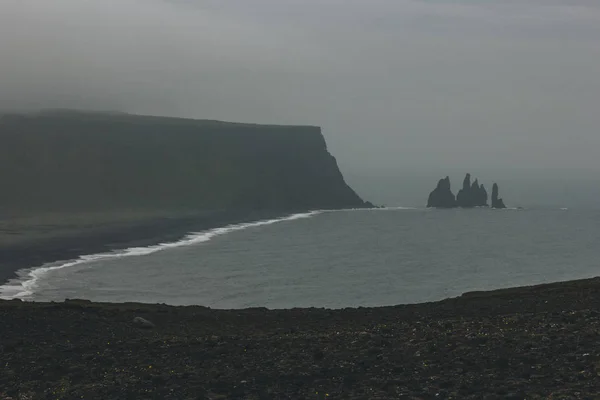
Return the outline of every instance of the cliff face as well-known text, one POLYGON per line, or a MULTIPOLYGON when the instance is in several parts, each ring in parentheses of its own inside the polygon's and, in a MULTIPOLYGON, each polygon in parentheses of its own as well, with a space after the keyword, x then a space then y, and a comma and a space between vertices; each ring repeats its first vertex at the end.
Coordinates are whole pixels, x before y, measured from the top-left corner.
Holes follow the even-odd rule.
POLYGON ((334 158, 327 150, 320 128, 308 126, 276 126, 229 123, 213 121, 96 113, 56 112, 27 115, 5 115, 0 117, 0 210, 47 211, 126 209, 171 209, 176 210, 239 209, 283 211, 361 207, 369 206, 345 182, 334 158))

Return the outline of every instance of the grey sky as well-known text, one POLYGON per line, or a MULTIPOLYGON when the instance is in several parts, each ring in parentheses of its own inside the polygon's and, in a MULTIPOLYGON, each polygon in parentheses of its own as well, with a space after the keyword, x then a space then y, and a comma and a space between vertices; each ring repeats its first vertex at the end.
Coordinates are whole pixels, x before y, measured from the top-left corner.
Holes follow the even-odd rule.
POLYGON ((353 0, 0 0, 0 109, 73 107, 252 122, 322 125, 330 147, 345 171, 377 170, 462 169, 575 169, 600 170, 596 159, 600 143, 600 2, 589 0, 462 1, 353 0))

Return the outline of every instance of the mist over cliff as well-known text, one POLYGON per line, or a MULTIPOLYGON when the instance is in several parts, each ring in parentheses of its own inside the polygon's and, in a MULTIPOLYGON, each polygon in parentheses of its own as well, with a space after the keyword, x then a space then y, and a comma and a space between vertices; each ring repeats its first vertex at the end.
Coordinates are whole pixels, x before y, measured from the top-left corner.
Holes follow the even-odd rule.
POLYGON ((315 126, 286 126, 231 123, 216 121, 128 115, 117 113, 96 113, 65 111, 54 111, 31 114, 6 114, 0 117, 0 179, 0 210, 25 211, 159 210, 219 210, 223 209, 285 211, 363 207, 365 203, 345 182, 334 157, 329 153, 320 128, 315 126))
MULTIPOLYGON (((392 176, 426 174, 421 189, 408 189, 409 182, 381 183, 368 192, 369 196, 394 187, 403 188, 397 204, 422 204, 422 196, 441 175, 463 175, 468 169, 511 180, 517 173, 500 174, 505 168, 541 176, 523 179, 526 183, 555 176, 554 171, 588 170, 599 177, 600 169, 597 159, 600 91, 599 69, 600 3, 589 0, 490 0, 370 1, 308 0, 302 1, 248 0, 0 0, 0 110, 37 110, 52 107, 117 110, 140 114, 285 124, 317 123, 326 133, 328 145, 348 177, 376 170, 363 184, 373 186, 385 170, 392 176)), ((380 202, 395 203, 395 195, 382 197, 380 202)))

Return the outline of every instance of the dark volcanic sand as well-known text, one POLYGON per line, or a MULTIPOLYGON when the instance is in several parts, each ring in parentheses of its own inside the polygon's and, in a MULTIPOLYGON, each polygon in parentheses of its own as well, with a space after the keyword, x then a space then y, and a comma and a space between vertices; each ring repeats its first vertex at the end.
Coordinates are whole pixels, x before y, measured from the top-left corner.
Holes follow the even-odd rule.
POLYGON ((366 399, 409 398, 536 399, 599 398, 600 380, 600 278, 555 284, 468 294, 441 302, 392 307, 336 310, 312 309, 273 310, 257 309, 223 311, 197 307, 177 307, 137 304, 104 304, 75 301, 60 303, 42 303, 0 302, 0 398, 27 399, 327 399, 341 398, 366 399), (131 322, 138 315, 155 323, 156 328, 142 329, 131 322))
POLYGON ((49 262, 74 259, 82 255, 92 254, 133 247, 143 247, 165 242, 177 241, 190 232, 207 230, 231 224, 268 219, 290 214, 292 212, 263 212, 242 210, 238 212, 224 211, 197 212, 182 216, 175 214, 170 216, 138 218, 133 220, 126 215, 113 215, 105 217, 98 217, 93 214, 84 215, 74 222, 64 222, 68 214, 61 218, 60 214, 54 215, 50 218, 30 216, 26 223, 6 221, 0 221, 0 284, 16 276, 15 272, 20 269, 40 266, 49 262))

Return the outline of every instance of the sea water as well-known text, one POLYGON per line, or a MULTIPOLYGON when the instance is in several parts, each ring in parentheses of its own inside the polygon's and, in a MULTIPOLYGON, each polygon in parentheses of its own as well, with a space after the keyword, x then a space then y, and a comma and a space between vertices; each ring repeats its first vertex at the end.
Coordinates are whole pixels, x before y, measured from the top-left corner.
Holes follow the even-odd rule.
POLYGON ((600 275, 600 211, 558 208, 506 210, 470 209, 437 210, 418 208, 391 208, 372 210, 327 211, 298 214, 279 219, 224 227, 204 232, 191 232, 180 241, 104 254, 92 255, 20 271, 20 277, 0 287, 1 297, 41 301, 75 298, 114 302, 132 301, 181 305, 201 305, 217 308, 266 307, 270 308, 379 306, 430 301, 456 296, 468 291, 500 288, 590 277, 600 275))

